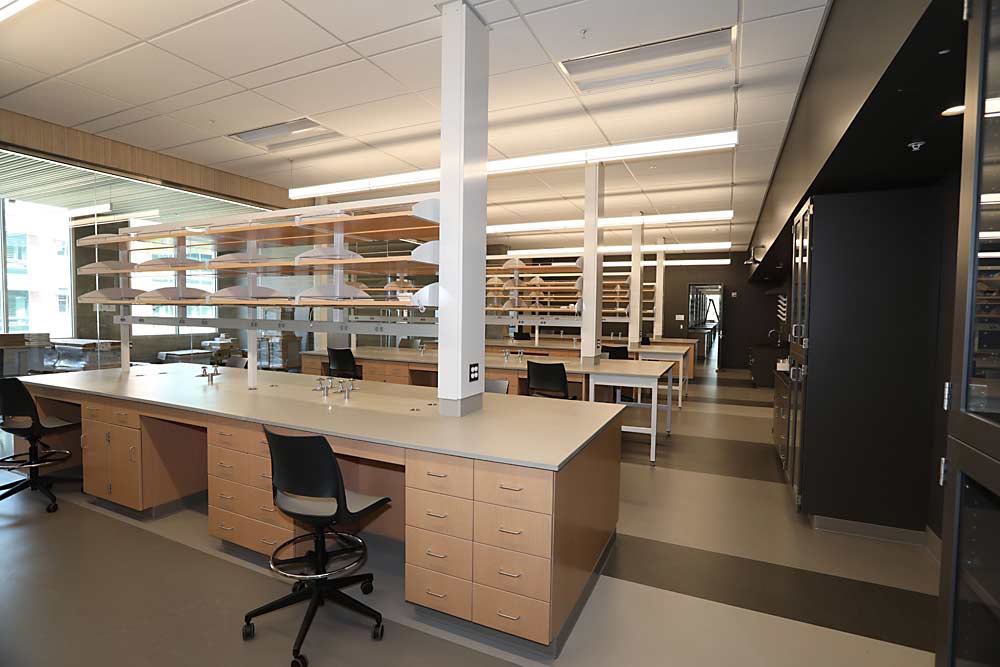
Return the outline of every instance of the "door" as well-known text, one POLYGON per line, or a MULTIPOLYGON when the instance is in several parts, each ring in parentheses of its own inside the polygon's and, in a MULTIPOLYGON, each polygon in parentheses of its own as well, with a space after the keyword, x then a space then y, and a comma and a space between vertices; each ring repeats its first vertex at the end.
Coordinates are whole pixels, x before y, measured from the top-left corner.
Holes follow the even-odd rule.
POLYGON ((790 340, 790 355, 805 363, 805 351, 808 347, 809 293, 809 278, 810 274, 809 257, 810 231, 813 208, 811 201, 805 204, 796 216, 793 222, 792 275, 792 294, 790 340))
POLYGON ((107 427, 110 433, 110 446, 108 452, 108 460, 110 499, 114 502, 136 510, 142 510, 142 475, 140 430, 119 426, 111 425, 107 427))
POLYGON ((108 454, 110 434, 108 425, 101 422, 84 419, 82 423, 81 442, 83 473, 83 492, 105 499, 109 499, 108 454))
POLYGON ((941 570, 938 667, 963 665, 1000 664, 998 608, 1000 597, 1000 549, 997 545, 1000 483, 1000 169, 1000 115, 995 107, 1000 97, 1000 0, 970 3, 963 144, 954 330, 950 380, 943 403, 948 410, 948 440, 941 570))

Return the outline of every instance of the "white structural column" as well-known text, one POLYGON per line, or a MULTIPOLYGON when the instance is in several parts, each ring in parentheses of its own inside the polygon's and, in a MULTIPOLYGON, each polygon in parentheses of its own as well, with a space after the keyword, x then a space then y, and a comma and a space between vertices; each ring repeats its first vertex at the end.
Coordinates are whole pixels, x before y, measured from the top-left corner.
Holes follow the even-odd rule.
POLYGON ((456 0, 442 6, 440 238, 438 393, 440 414, 459 416, 481 409, 485 363, 486 183, 489 52, 489 31, 471 7, 456 0))
POLYGON ((653 338, 661 338, 663 334, 663 328, 665 284, 665 252, 656 252, 656 259, 654 295, 654 309, 653 338))
POLYGON ((642 251, 643 229, 642 225, 633 225, 632 230, 632 238, 630 284, 629 313, 628 340, 630 345, 639 343, 641 339, 642 320, 642 251))
POLYGON ((583 262, 581 348, 581 361, 597 363, 600 357, 600 342, 602 331, 602 293, 603 279, 602 258, 598 252, 602 234, 598 223, 603 214, 604 163, 586 164, 585 171, 584 249, 583 262))
MULTIPOLYGON (((131 366, 131 344, 132 324, 122 323, 120 326, 120 359, 121 369, 125 371, 129 370, 131 366)), ((127 288, 131 286, 130 274, 124 273, 119 275, 118 286, 121 288, 127 288)), ((129 262, 129 253, 127 248, 123 248, 119 253, 119 260, 123 262, 129 262)), ((124 316, 131 315, 131 306, 127 305, 123 305, 119 307, 119 313, 124 316)), ((95 285, 99 287, 100 276, 95 277, 95 278, 95 285)), ((97 313, 98 319, 101 313, 98 309, 97 313)))

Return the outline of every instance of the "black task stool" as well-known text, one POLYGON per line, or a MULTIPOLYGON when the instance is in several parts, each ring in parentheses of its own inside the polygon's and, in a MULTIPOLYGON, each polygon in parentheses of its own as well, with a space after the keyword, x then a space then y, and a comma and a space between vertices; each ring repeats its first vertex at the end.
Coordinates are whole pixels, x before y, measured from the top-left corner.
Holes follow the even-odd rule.
POLYGON ((0 470, 26 471, 28 478, 0 486, 0 501, 26 490, 39 491, 48 498, 49 504, 46 509, 50 513, 58 510, 57 500, 52 491, 53 482, 79 482, 80 478, 62 478, 42 477, 39 473, 42 468, 64 462, 73 456, 70 451, 53 449, 41 440, 44 437, 76 428, 79 424, 52 417, 41 418, 31 395, 18 378, 0 378, 0 430, 26 440, 29 446, 28 451, 0 458, 0 470))
POLYGON ((528 375, 528 395, 555 398, 570 399, 567 376, 564 363, 542 363, 527 361, 528 375))
POLYGON ((350 348, 328 348, 328 376, 335 377, 353 379, 361 379, 357 367, 354 355, 350 348))
POLYGON ((390 499, 358 494, 345 489, 340 468, 331 446, 323 436, 291 436, 276 434, 265 429, 271 456, 274 503, 279 510, 311 528, 312 532, 297 536, 279 545, 270 558, 270 568, 282 576, 295 580, 291 593, 246 613, 242 639, 249 640, 255 636, 253 618, 308 600, 309 605, 292 648, 292 667, 306 667, 308 661, 300 650, 318 608, 328 600, 374 620, 372 639, 381 641, 384 630, 380 613, 344 593, 341 589, 357 584, 365 596, 373 591, 373 574, 345 575, 361 566, 367 557, 366 543, 357 535, 336 531, 339 527, 356 524, 359 520, 390 503, 390 499), (294 546, 310 540, 313 548, 304 555, 294 556, 294 546))

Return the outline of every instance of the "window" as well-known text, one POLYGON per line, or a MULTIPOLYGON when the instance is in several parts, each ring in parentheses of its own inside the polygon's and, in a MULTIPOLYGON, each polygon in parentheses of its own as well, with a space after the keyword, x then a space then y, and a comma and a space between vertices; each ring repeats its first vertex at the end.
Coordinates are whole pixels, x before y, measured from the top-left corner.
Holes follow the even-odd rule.
POLYGON ((64 313, 68 312, 68 308, 69 300, 67 290, 63 289, 60 289, 57 295, 57 305, 59 313, 64 313))
MULTIPOLYGON (((131 287, 147 291, 176 286, 177 274, 166 272, 162 273, 152 272, 134 274, 131 281, 131 287)), ((214 333, 217 329, 210 327, 172 326, 162 325, 133 325, 132 333, 136 336, 207 333, 214 333)), ((153 259, 174 258, 177 250, 173 247, 158 247, 150 248, 135 243, 129 260, 137 264, 153 259)), ((132 305, 132 314, 140 316, 173 317, 178 316, 178 307, 157 305, 132 305)), ((216 276, 210 273, 189 272, 186 276, 186 286, 212 292, 216 290, 216 276)), ((187 316, 191 318, 211 318, 216 316, 217 309, 213 306, 187 306, 187 316)), ((198 261, 205 261, 214 258, 214 253, 204 248, 187 251, 186 257, 198 261)))
POLYGON ((7 273, 23 274, 27 274, 27 258, 28 254, 27 241, 27 235, 24 233, 8 233, 6 241, 6 249, 7 273))
POLYGON ((29 292, 25 290, 8 290, 7 299, 8 332, 13 333, 29 331, 30 327, 29 312, 29 292))
POLYGON ((66 256, 67 244, 65 240, 56 240, 56 256, 66 256))

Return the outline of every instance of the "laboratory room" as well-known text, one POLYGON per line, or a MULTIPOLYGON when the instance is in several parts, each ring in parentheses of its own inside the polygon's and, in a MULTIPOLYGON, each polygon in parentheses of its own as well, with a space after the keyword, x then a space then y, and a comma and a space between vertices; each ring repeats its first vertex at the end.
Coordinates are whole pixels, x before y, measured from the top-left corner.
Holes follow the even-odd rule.
POLYGON ((464 667, 1000 667, 1000 0, 0 0, 0 665, 7 667, 314 667, 349 665, 464 667))

